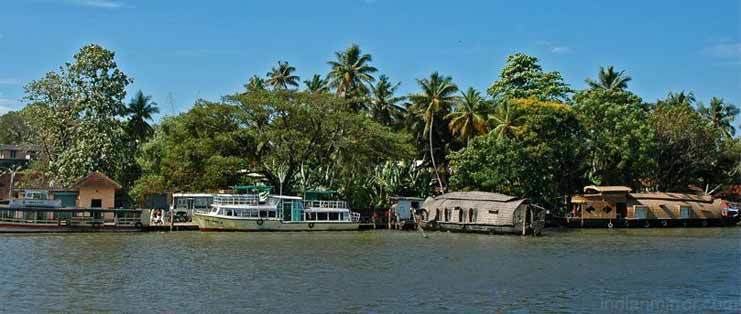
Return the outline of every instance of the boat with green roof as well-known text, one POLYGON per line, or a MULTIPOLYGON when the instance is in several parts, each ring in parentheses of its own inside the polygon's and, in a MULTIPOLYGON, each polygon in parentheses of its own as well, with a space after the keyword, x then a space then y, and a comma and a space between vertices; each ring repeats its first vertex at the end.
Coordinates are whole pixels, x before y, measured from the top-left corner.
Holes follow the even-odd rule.
POLYGON ((360 226, 360 215, 350 210, 345 201, 336 199, 337 193, 333 191, 311 191, 305 193, 305 198, 294 196, 274 195, 270 194, 272 189, 268 186, 234 186, 232 194, 216 194, 209 211, 193 213, 193 222, 197 224, 201 231, 343 231, 358 230, 360 226))

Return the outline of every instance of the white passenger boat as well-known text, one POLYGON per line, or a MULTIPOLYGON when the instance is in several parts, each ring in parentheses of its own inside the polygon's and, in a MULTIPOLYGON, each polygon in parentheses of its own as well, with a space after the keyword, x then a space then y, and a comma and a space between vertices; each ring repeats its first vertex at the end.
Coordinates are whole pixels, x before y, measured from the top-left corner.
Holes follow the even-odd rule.
POLYGON ((216 194, 209 212, 193 212, 193 222, 197 224, 201 231, 335 231, 358 230, 360 225, 359 221, 360 215, 349 210, 346 201, 314 199, 304 201, 301 197, 271 195, 254 190, 246 194, 216 194))

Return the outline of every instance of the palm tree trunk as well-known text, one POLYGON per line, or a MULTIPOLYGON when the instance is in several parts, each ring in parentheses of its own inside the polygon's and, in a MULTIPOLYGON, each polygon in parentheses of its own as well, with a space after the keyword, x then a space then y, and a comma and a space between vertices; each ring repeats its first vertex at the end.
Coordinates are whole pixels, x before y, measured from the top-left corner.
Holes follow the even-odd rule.
POLYGON ((438 183, 440 188, 440 192, 444 194, 444 188, 442 184, 441 178, 439 174, 434 155, 433 144, 433 137, 432 137, 434 125, 434 114, 432 114, 430 118, 430 127, 428 131, 429 133, 429 142, 430 154, 433 167, 438 183))

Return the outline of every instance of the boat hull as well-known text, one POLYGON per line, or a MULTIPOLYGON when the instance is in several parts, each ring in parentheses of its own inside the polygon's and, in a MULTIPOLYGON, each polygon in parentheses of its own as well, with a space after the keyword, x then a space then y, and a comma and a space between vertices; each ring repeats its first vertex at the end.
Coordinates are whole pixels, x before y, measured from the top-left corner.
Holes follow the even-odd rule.
POLYGON ((360 224, 353 222, 286 222, 278 220, 233 219, 229 218, 200 214, 197 213, 193 215, 193 222, 196 223, 201 231, 243 231, 247 232, 262 231, 350 231, 359 230, 360 224))
POLYGON ((0 233, 55 233, 78 232, 135 232, 142 231, 142 227, 128 226, 62 226, 55 224, 34 224, 12 223, 0 223, 0 233))

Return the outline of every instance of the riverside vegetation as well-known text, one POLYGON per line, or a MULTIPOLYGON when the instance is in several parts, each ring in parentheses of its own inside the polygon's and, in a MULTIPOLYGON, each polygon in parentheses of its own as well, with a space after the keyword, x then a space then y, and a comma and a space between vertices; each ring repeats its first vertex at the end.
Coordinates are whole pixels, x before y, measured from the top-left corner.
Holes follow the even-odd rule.
POLYGON ((0 116, 0 143, 32 143, 40 146, 40 158, 23 171, 35 171, 62 185, 97 169, 121 182, 134 207, 149 193, 184 191, 211 191, 251 180, 247 173, 259 173, 284 194, 295 194, 322 187, 339 191, 356 208, 385 208, 390 195, 426 196, 440 191, 461 190, 495 191, 527 198, 554 209, 586 184, 625 185, 639 190, 686 191, 689 185, 714 188, 741 183, 741 140, 734 136, 738 108, 720 98, 713 98, 706 104, 687 91, 669 92, 666 97, 650 103, 628 89, 631 76, 610 66, 600 68, 595 79, 587 79, 587 88, 578 91, 565 83, 560 72, 543 70, 536 57, 518 53, 507 57, 502 71, 485 91, 457 86, 452 77, 436 72, 417 80, 418 90, 408 96, 397 93, 399 85, 372 65, 372 57, 355 44, 334 54, 326 74, 313 74, 303 82, 289 62, 280 61, 265 75, 252 75, 243 88, 217 101, 197 100, 188 111, 152 122, 159 107, 140 91, 126 104, 127 87, 134 81, 117 66, 114 52, 93 44, 82 47, 71 62, 27 84, 25 108, 0 116))

